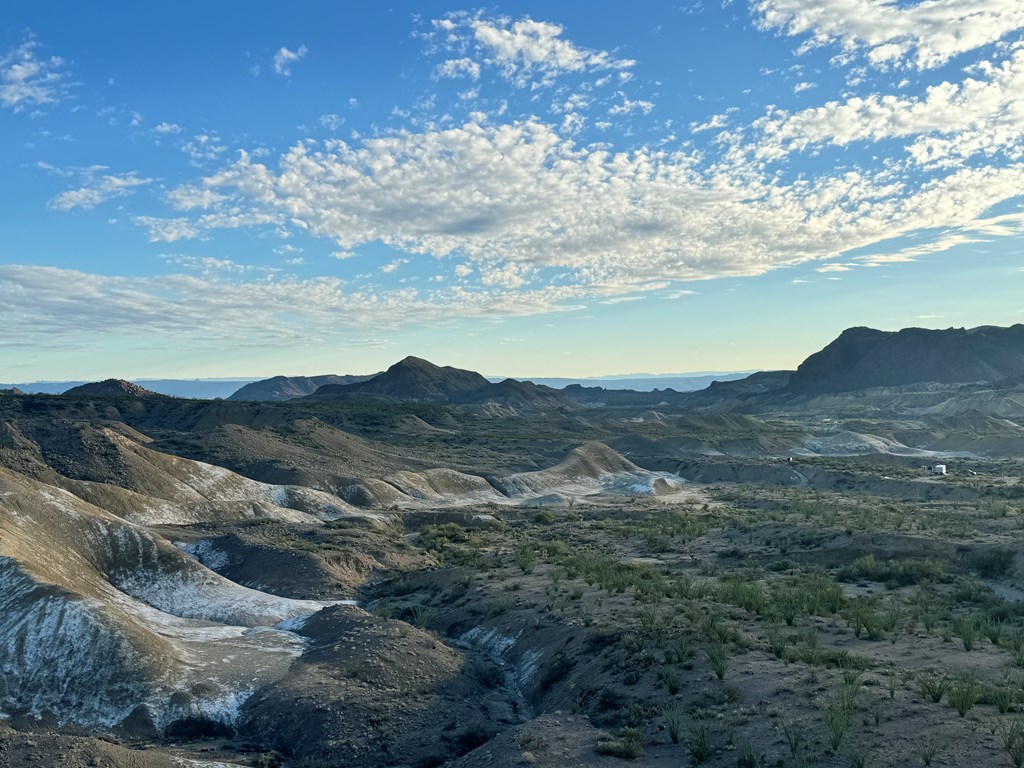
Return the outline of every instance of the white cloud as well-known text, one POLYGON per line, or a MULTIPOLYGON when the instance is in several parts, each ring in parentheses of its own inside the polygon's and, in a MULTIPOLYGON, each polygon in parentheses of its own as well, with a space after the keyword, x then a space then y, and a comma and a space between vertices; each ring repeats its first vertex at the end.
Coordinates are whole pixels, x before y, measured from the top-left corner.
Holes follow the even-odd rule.
POLYGON ((302 45, 297 50, 293 51, 285 47, 280 48, 275 54, 273 58, 273 64, 275 73, 281 76, 290 77, 292 74, 291 65, 296 62, 304 58, 308 52, 307 46, 302 45))
POLYGON ((383 265, 379 268, 382 273, 389 274, 396 272, 400 266, 409 263, 410 259, 401 258, 395 259, 383 265))
POLYGON ((480 65, 467 57, 446 60, 436 67, 435 72, 435 76, 441 78, 468 78, 474 80, 479 79, 481 70, 480 65))
POLYGON ((474 272, 474 268, 466 264, 460 264, 455 266, 455 273, 456 277, 463 278, 473 273, 474 272))
POLYGON ((697 133, 712 130, 717 130, 725 127, 728 122, 728 115, 724 113, 714 115, 704 122, 691 122, 689 126, 692 133, 697 133))
POLYGON ((179 240, 199 237, 202 233, 200 226, 185 218, 178 218, 170 219, 147 216, 137 216, 134 221, 147 229, 150 242, 173 242, 179 240))
POLYGON ((241 274, 256 271, 273 271, 266 268, 240 264, 230 259, 220 259, 212 257, 203 257, 185 254, 161 254, 160 258, 170 264, 205 275, 213 275, 230 273, 241 274))
POLYGON ((154 127, 153 131, 159 134, 175 134, 179 133, 183 130, 180 125, 163 121, 154 127))
POLYGON ((578 47, 564 36, 564 28, 558 24, 525 18, 515 21, 506 16, 487 18, 480 13, 472 15, 460 11, 433 22, 433 36, 441 50, 463 53, 472 52, 476 58, 461 57, 444 61, 438 69, 438 75, 445 76, 465 75, 477 79, 480 65, 495 67, 500 75, 518 87, 551 85, 559 76, 569 73, 581 73, 605 70, 626 70, 635 65, 634 61, 615 57, 611 52, 578 47))
POLYGON ((196 274, 171 274, 148 277, 109 276, 59 268, 21 265, 0 265, 0 324, 7 332, 0 337, 0 349, 14 344, 53 347, 95 342, 97 335, 156 335, 171 340, 178 348, 196 341, 261 346, 309 344, 313 334, 332 339, 345 338, 354 329, 387 329, 415 323, 443 324, 457 317, 502 317, 578 308, 579 289, 550 287, 532 292, 513 293, 455 288, 423 292, 408 287, 386 292, 348 291, 341 279, 324 277, 301 279, 268 273, 247 279, 250 268, 227 260, 182 256, 167 258, 168 262, 196 274))
POLYGON ((50 208, 62 211, 77 209, 90 210, 111 199, 126 197, 134 193, 138 187, 150 184, 152 179, 139 177, 135 172, 120 175, 112 174, 98 174, 95 169, 87 169, 82 172, 84 183, 79 187, 62 192, 51 199, 48 204, 50 208))
POLYGON ((227 199, 225 196, 210 189, 191 185, 181 185, 167 192, 164 196, 168 203, 175 209, 181 211, 210 208, 215 206, 227 199))
MULTIPOLYGON (((502 125, 468 123, 460 127, 361 140, 356 146, 337 140, 296 145, 270 167, 246 156, 201 183, 230 199, 202 217, 150 227, 152 238, 165 239, 160 228, 202 233, 219 227, 261 225, 286 226, 332 240, 344 251, 376 241, 414 255, 458 256, 479 268, 481 284, 528 291, 545 267, 565 269, 576 287, 612 296, 636 292, 636 285, 728 275, 754 275, 787 265, 839 257, 849 251, 928 229, 975 234, 997 225, 985 213, 996 203, 1016 197, 1024 186, 1024 167, 967 167, 916 181, 887 167, 877 171, 851 170, 782 182, 770 168, 758 169, 743 158, 706 164, 697 151, 643 149, 617 153, 600 146, 581 146, 537 119, 502 125)), ((998 224, 1011 232, 1016 222, 998 224)))
POLYGON ((67 73, 63 71, 64 61, 58 57, 40 58, 35 54, 40 44, 33 39, 29 39, 0 58, 0 104, 17 112, 29 107, 36 107, 58 103, 67 95, 68 83, 67 73))
POLYGON ((644 100, 631 100, 621 93, 618 95, 622 96, 623 100, 620 104, 616 104, 609 108, 608 113, 614 115, 622 115, 639 112, 645 115, 649 114, 655 106, 653 102, 644 100))
POLYGON ((817 87, 815 83, 804 81, 795 84, 793 90, 794 94, 798 94, 805 91, 810 90, 817 87))
POLYGON ((341 128, 345 121, 345 118, 335 113, 321 115, 317 121, 325 128, 332 131, 337 131, 341 128))
POLYGON ((759 28, 781 30, 787 35, 808 37, 801 49, 836 43, 846 54, 862 52, 870 63, 880 68, 907 66, 923 70, 940 66, 959 54, 991 44, 1024 27, 1024 5, 1018 0, 925 0, 900 4, 892 0, 754 0, 752 9, 759 28))
POLYGON ((215 134, 197 134, 192 139, 181 146, 182 151, 189 157, 192 165, 196 167, 201 167, 219 158, 221 154, 227 151, 227 147, 222 144, 219 137, 215 134))
POLYGON ((773 158, 820 143, 843 145, 858 141, 878 141, 890 138, 915 138, 908 151, 914 160, 922 165, 954 163, 976 154, 990 154, 1001 149, 1019 157, 1024 128, 1024 52, 1023 47, 999 64, 983 62, 972 70, 973 74, 960 84, 944 82, 926 89, 921 97, 881 95, 858 96, 793 113, 776 111, 753 124, 764 136, 757 151, 762 158, 773 158))

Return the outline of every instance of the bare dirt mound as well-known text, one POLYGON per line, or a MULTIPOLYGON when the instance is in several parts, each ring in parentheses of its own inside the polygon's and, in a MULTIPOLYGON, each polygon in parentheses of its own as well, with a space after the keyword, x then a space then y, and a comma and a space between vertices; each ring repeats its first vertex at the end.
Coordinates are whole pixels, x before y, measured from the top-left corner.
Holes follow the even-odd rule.
POLYGON ((0 764, 7 768, 82 768, 86 766, 101 766, 105 768, 181 768, 182 763, 163 755, 152 752, 135 750, 94 738, 40 733, 19 733, 8 728, 4 723, 0 722, 0 764))
POLYGON ((344 526, 299 527, 283 523, 223 526, 229 532, 211 535, 195 528, 164 530, 165 535, 174 539, 180 547, 206 566, 236 583, 276 595, 301 599, 356 598, 362 586, 376 574, 401 571, 429 565, 431 561, 396 537, 395 529, 346 522, 344 526))
POLYGON ((502 497, 489 482, 480 477, 459 472, 451 469, 439 468, 416 472, 402 471, 388 476, 386 480, 412 499, 438 503, 442 502, 459 504, 484 502, 502 497))
POLYGON ((323 604, 283 599, 241 587, 216 575, 167 542, 65 492, 0 469, 0 669, 0 711, 109 729, 129 720, 159 730, 182 718, 206 717, 228 723, 256 681, 279 678, 301 650, 303 642, 292 633, 270 629, 276 623, 318 610, 323 604))
POLYGON ((483 687, 464 671, 464 658, 429 634, 401 622, 376 617, 357 608, 340 606, 323 610, 297 630, 313 640, 311 646, 283 680, 262 691, 245 705, 240 728, 243 735, 310 764, 359 766, 363 768, 399 768, 442 764, 474 749, 499 730, 495 718, 514 718, 502 693, 483 687))
POLYGON ((589 442, 572 450, 560 463, 550 468, 532 472, 517 473, 506 477, 493 479, 494 486, 511 498, 527 498, 557 493, 569 495, 590 495, 598 493, 648 494, 656 492, 655 481, 661 479, 666 481, 659 486, 663 489, 669 481, 666 476, 642 469, 607 446, 598 442, 589 442))

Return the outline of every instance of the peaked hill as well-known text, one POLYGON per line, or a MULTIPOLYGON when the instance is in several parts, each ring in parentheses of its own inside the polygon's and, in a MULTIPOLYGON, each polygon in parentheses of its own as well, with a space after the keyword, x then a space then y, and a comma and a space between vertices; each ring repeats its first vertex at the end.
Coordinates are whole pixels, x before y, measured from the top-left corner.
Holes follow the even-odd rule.
POLYGON ((373 374, 368 375, 341 375, 297 376, 291 377, 282 375, 263 380, 252 382, 241 387, 226 399, 234 401, 283 401, 306 396, 315 392, 319 387, 327 385, 347 385, 361 382, 371 378, 373 374))
POLYGON ((62 394, 69 396, 96 397, 137 397, 158 396, 156 393, 132 382, 121 379, 108 379, 103 381, 85 384, 71 388, 62 394))
POLYGON ((347 385, 327 385, 318 389, 311 397, 317 399, 378 399, 476 405, 495 403, 515 409, 546 410, 576 407, 575 402, 560 391, 528 382, 510 379, 494 384, 477 372, 446 366, 442 367, 420 358, 410 356, 393 365, 384 372, 363 382, 347 385))
POLYGON ((409 356, 391 366, 386 371, 360 383, 345 385, 328 385, 317 390, 314 397, 328 399, 334 397, 347 399, 364 397, 414 401, 454 402, 461 396, 488 386, 490 382, 479 373, 447 366, 442 367, 420 358, 409 356))
POLYGON ((875 387, 892 387, 925 382, 950 384, 992 381, 1021 374, 1024 370, 1024 325, 1019 324, 1007 328, 984 326, 972 329, 956 328, 941 330, 911 328, 890 332, 861 327, 847 329, 834 341, 805 360, 793 375, 788 386, 789 391, 804 394, 850 391, 875 387))

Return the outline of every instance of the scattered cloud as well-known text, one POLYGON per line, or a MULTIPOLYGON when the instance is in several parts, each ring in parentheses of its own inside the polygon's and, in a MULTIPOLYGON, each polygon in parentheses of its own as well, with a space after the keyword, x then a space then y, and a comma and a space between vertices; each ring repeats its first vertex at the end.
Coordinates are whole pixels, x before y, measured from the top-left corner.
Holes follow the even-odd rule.
POLYGON ((275 73, 280 76, 291 77, 292 73, 291 65, 296 62, 304 58, 308 52, 307 47, 303 45, 294 51, 290 50, 286 47, 281 47, 275 54, 273 58, 273 65, 275 73))
POLYGON ((389 274, 396 272, 400 266, 409 263, 410 259, 398 258, 400 259, 395 259, 383 265, 379 268, 382 273, 389 274))
POLYGON ((757 25, 764 30, 778 30, 790 36, 807 36, 800 51, 827 45, 837 45, 841 51, 839 63, 847 63, 853 54, 862 54, 870 64, 881 69, 906 67, 920 70, 938 67, 958 55, 991 44, 1024 27, 1024 5, 1017 0, 922 0, 918 2, 897 2, 889 0, 754 0, 752 9, 757 25))
POLYGON ((188 156, 192 165, 196 167, 202 167, 218 159, 228 149, 221 142, 218 136, 214 133, 207 134, 197 134, 189 141, 181 146, 182 151, 188 156))
POLYGON ((699 133, 711 130, 717 130, 726 127, 728 120, 728 115, 723 113, 714 115, 704 122, 691 122, 689 126, 692 133, 699 133))
POLYGON ((339 131, 345 121, 345 118, 338 114, 334 113, 321 115, 317 121, 325 128, 332 131, 339 131))
POLYGON ((135 192, 140 187, 152 183, 152 179, 139 177, 135 171, 124 174, 113 174, 101 173, 105 168, 99 166, 86 169, 78 169, 72 174, 81 178, 81 185, 76 188, 67 190, 53 197, 48 204, 51 209, 62 211, 70 211, 76 209, 90 210, 111 199, 127 197, 135 192))
POLYGON ((905 150, 920 165, 955 164, 975 155, 989 155, 1002 149, 1019 160, 1024 156, 1024 101, 1019 97, 1024 91, 1024 48, 1020 48, 1000 64, 982 63, 961 83, 944 82, 928 87, 919 98, 875 94, 853 97, 792 113, 776 110, 753 125, 763 135, 756 152, 761 158, 775 158, 822 143, 844 146, 856 142, 876 142, 886 139, 912 138, 905 150))
POLYGON ((470 122, 455 128, 364 139, 353 145, 337 140, 298 143, 276 160, 273 168, 242 153, 240 159, 200 183, 228 200, 198 218, 151 227, 151 237, 163 240, 167 226, 187 238, 219 227, 275 224, 334 241, 344 251, 375 241, 403 251, 441 258, 456 254, 477 267, 481 284, 528 290, 544 282, 540 270, 559 267, 573 285, 589 290, 611 285, 608 296, 635 292, 635 285, 654 281, 703 279, 728 275, 755 275, 784 266, 840 257, 847 252, 924 231, 941 230, 972 238, 992 227, 1013 232, 1020 222, 994 219, 987 212, 996 201, 1013 199, 1024 186, 1024 166, 966 167, 921 179, 898 178, 892 169, 849 170, 783 182, 770 166, 757 171, 742 156, 705 165, 698 151, 643 148, 615 153, 600 145, 579 145, 550 125, 535 119, 499 125, 470 122))
POLYGON ((442 78, 466 78, 474 80, 479 80, 481 69, 478 63, 467 57, 463 57, 458 59, 447 59, 435 68, 435 77, 442 78))
POLYGON ((623 99, 621 103, 616 104, 609 108, 608 113, 614 115, 624 115, 638 112, 646 115, 650 113, 655 106, 653 102, 645 100, 632 100, 620 93, 623 99))
POLYGON ((560 76, 570 73, 582 73, 606 70, 626 70, 636 65, 633 60, 618 58, 610 52, 579 47, 564 36, 565 29, 560 24, 534 20, 528 17, 516 20, 506 16, 486 17, 481 13, 455 12, 433 22, 432 34, 428 35, 441 50, 471 55, 446 60, 436 71, 442 77, 468 76, 476 80, 482 66, 494 68, 503 78, 519 87, 539 87, 551 85, 560 76))
POLYGON ((181 133, 183 129, 178 125, 164 121, 155 126, 153 130, 155 133, 164 135, 181 133))
POLYGON ((64 60, 55 56, 41 58, 37 55, 40 44, 30 37, 0 58, 0 104, 18 113, 29 107, 39 107, 58 103, 65 98, 70 84, 64 68, 64 60))

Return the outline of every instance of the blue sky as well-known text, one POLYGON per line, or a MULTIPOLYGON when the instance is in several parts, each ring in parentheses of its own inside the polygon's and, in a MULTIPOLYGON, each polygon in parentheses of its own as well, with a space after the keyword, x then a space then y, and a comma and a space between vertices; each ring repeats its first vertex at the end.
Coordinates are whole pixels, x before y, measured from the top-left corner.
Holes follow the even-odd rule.
POLYGON ((567 376, 791 367, 851 325, 951 327, 1024 322, 1024 7, 1016 0, 882 3, 877 0, 760 0, 704 3, 502 3, 498 5, 220 2, 11 5, 0 18, 0 216, 0 370, 2 379, 261 375, 375 371, 410 353, 492 374, 567 376))

